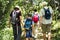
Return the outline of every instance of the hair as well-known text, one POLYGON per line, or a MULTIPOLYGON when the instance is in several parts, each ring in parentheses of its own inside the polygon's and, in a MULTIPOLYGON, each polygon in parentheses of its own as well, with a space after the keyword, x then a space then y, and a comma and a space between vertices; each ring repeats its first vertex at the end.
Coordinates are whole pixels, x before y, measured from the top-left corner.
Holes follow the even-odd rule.
POLYGON ((28 18, 29 17, 33 16, 31 14, 27 14, 28 18))
POLYGON ((37 10, 38 9, 34 9, 35 13, 37 10))
POLYGON ((42 3, 43 6, 48 6, 48 2, 45 1, 43 2, 42 3))

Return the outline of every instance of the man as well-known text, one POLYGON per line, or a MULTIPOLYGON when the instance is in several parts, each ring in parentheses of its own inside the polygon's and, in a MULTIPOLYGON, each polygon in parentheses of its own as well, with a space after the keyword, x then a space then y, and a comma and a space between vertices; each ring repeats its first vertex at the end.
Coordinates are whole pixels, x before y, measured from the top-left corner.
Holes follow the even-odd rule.
POLYGON ((46 32, 48 36, 48 40, 52 40, 51 39, 51 27, 52 19, 52 15, 53 11, 52 8, 47 6, 47 2, 42 2, 43 7, 40 12, 40 25, 42 22, 42 26, 43 38, 45 40, 47 40, 46 37, 46 32))
POLYGON ((12 11, 10 15, 10 19, 13 29, 14 40, 20 40, 21 38, 21 18, 22 20, 21 15, 22 17, 21 12, 19 9, 19 6, 15 6, 14 10, 12 11))

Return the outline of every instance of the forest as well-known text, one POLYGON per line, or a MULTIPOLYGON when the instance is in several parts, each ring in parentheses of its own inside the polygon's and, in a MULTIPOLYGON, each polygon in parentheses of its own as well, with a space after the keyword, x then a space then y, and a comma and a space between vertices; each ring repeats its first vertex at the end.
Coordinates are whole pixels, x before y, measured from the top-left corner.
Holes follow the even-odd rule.
MULTIPOLYGON (((17 5, 19 5, 22 13, 22 17, 24 18, 27 13, 29 13, 29 11, 32 12, 34 9, 37 9, 39 13, 40 12, 40 10, 42 8, 41 2, 43 2, 43 1, 47 1, 49 6, 51 6, 53 9, 54 10, 54 16, 53 16, 53 20, 52 20, 52 27, 51 27, 51 32, 52 32, 52 40, 60 40, 60 0, 0 0, 0 40, 13 40, 13 31, 12 30, 11 24, 9 24, 9 18, 10 18, 10 14, 14 7, 17 5), (9 27, 10 26, 10 28, 9 27)), ((23 37, 22 38, 23 38, 23 37)), ((23 39, 22 40, 23 40, 23 39)))

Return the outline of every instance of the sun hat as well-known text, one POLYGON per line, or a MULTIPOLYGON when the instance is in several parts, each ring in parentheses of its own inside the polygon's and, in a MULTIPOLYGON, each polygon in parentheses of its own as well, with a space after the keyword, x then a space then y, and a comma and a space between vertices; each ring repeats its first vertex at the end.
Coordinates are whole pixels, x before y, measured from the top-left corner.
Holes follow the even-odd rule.
POLYGON ((45 1, 41 3, 43 4, 42 5, 44 6, 48 4, 49 3, 45 1))

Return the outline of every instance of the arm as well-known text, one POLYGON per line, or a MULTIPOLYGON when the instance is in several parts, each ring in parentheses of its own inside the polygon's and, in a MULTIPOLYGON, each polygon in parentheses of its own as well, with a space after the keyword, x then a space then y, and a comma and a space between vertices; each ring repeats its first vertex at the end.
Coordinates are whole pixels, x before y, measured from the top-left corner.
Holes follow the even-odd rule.
POLYGON ((19 15, 20 24, 22 21, 22 15, 20 10, 19 15))
POLYGON ((18 16, 20 17, 20 24, 22 21, 22 16, 18 16))
POLYGON ((39 18, 40 22, 39 20, 40 26, 41 28, 42 23, 42 19, 43 17, 42 12, 43 12, 41 8, 40 15, 40 20, 39 18))
POLYGON ((42 24, 42 16, 40 16, 40 20, 39 24, 40 22, 40 28, 42 24))
POLYGON ((51 8, 53 7, 49 7, 51 14, 52 19, 53 19, 54 13, 53 9, 51 8))
POLYGON ((23 22, 21 11, 19 13, 20 25, 24 26, 22 25, 24 25, 23 22))
POLYGON ((32 22, 32 34, 34 34, 34 22, 32 22))

